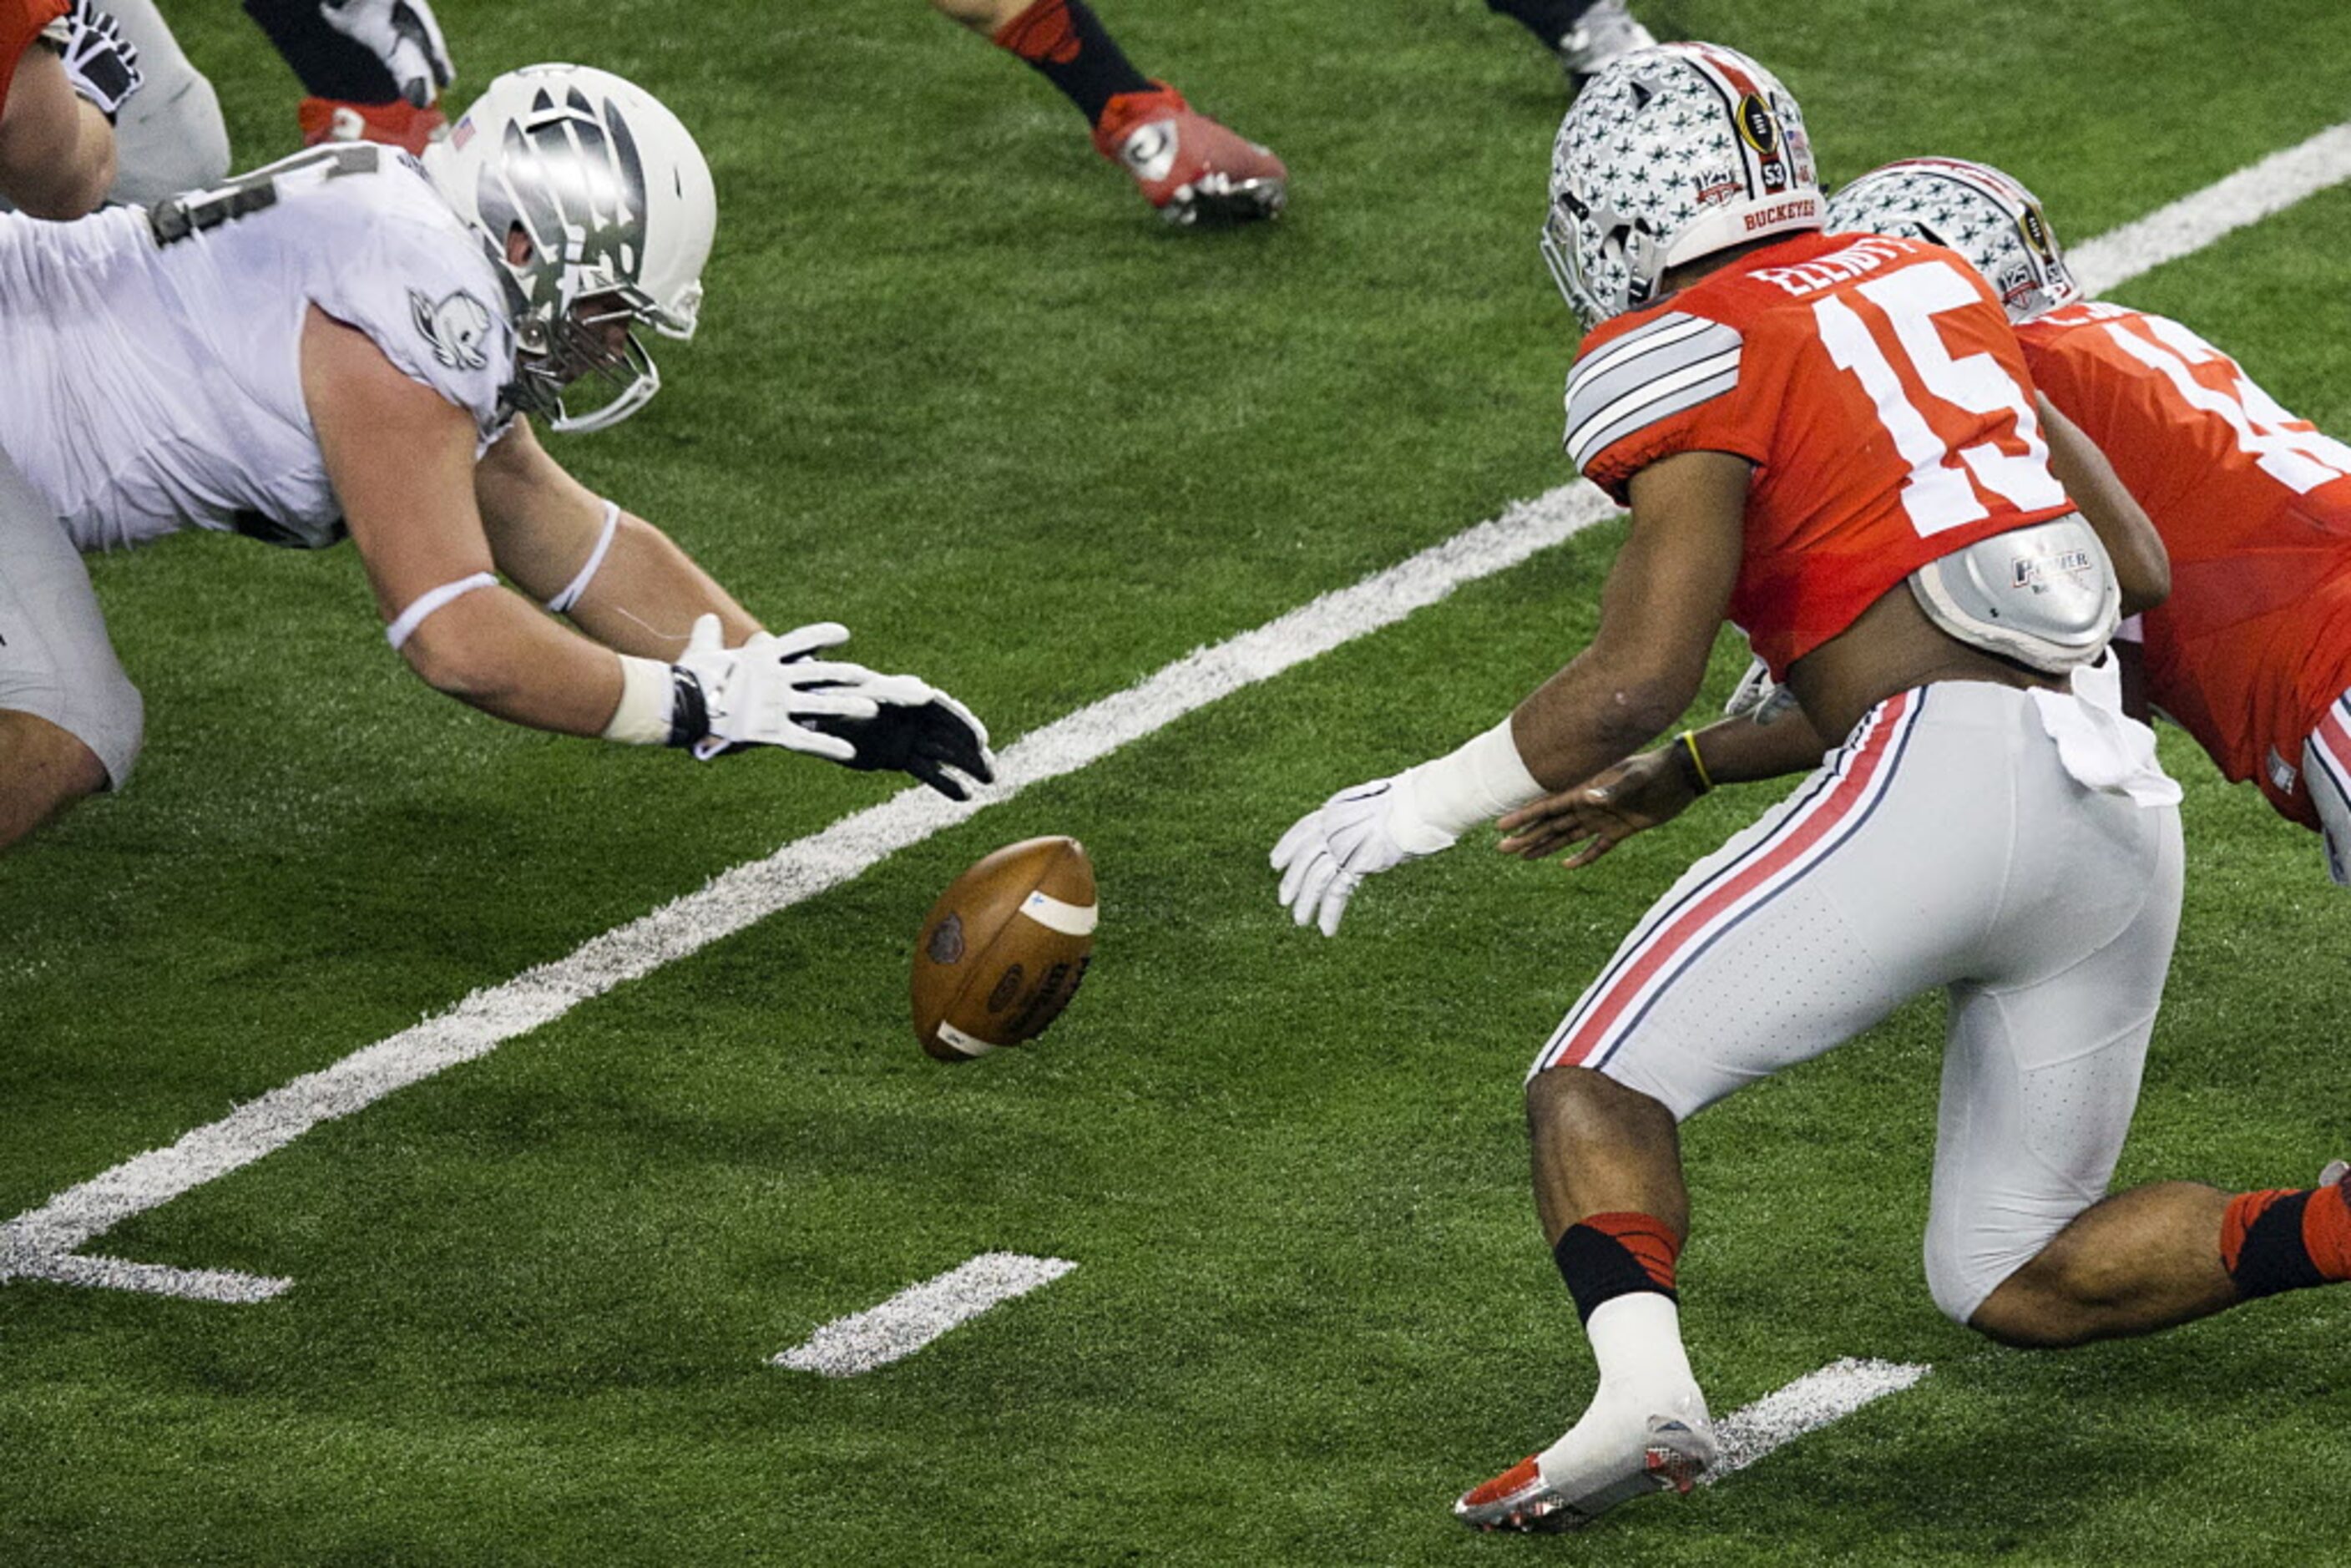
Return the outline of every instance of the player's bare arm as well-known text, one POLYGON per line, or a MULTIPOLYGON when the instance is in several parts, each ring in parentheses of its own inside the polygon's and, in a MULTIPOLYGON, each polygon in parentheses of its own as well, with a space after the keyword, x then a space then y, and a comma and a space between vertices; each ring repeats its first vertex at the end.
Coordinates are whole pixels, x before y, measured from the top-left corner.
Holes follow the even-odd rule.
POLYGON ((517 418, 513 428, 486 452, 475 472, 475 492, 497 570, 530 597, 565 614, 589 637, 617 653, 669 660, 683 652, 694 623, 704 614, 717 615, 726 645, 736 646, 761 629, 760 623, 658 528, 600 497, 566 471, 538 440, 529 420, 517 418))
POLYGON ((1695 452, 1667 459, 1645 470, 1633 480, 1631 530, 1602 591, 1600 624, 1591 645, 1521 703, 1513 716, 1512 732, 1530 774, 1553 789, 1581 780, 1667 729, 1696 698, 1738 570, 1750 466, 1744 459, 1719 453, 1695 452))
POLYGON ((1589 865, 1626 839, 1672 820, 1717 785, 1759 781, 1802 772, 1817 766, 1828 747, 1801 708, 1789 703, 1775 706, 1768 716, 1732 717, 1677 737, 1662 747, 1628 757, 1583 782, 1499 818, 1499 852, 1533 861, 1570 849, 1562 862, 1573 869, 1589 865))
MULTIPOLYGON (((303 386, 330 478, 384 620, 392 625, 434 596, 496 567, 475 497, 475 425, 465 412, 398 371, 369 338, 314 310, 303 334, 303 386)), ((622 669, 614 654, 550 620, 518 594, 496 583, 458 593, 413 622, 399 651, 415 671, 435 688, 509 721, 579 736, 599 736, 613 716, 622 691, 622 669)))
POLYGON ((115 180, 116 147, 112 126, 100 108, 75 92, 59 55, 37 42, 24 52, 0 106, 0 192, 29 216, 63 222, 93 212, 115 180))
POLYGON ((2043 395, 2035 392, 2036 404, 2050 447, 2050 467, 2106 549, 2121 590, 2121 614, 2137 615, 2163 602, 2170 593, 2169 557, 2152 521, 2116 473, 2105 454, 2043 395))
POLYGON ((1364 877, 1448 847, 1466 831, 1595 772, 1665 730, 1694 700, 1740 568, 1743 511, 1751 470, 1745 459, 1716 452, 1690 452, 1655 464, 1634 479, 1630 531, 1602 591, 1602 621, 1591 644, 1517 707, 1510 718, 1447 756, 1336 794, 1293 826, 1272 852, 1282 900, 1298 924, 1316 923, 1326 936, 1334 936, 1348 902, 1364 877))

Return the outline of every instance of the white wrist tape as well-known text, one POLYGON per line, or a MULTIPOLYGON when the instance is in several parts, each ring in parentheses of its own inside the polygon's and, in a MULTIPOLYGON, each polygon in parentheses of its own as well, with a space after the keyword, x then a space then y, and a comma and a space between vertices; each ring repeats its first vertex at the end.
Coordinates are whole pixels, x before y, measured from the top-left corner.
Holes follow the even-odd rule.
POLYGON ((463 595, 480 588, 496 586, 497 579, 490 572, 477 572, 464 579, 432 589, 411 602, 387 628, 386 634, 392 647, 396 651, 400 650, 426 619, 463 595))
POLYGON ((619 654, 623 684, 621 698, 610 721, 601 732, 602 738, 625 744, 664 745, 670 737, 674 685, 672 666, 655 660, 619 654))
POLYGON ((565 588, 545 603, 545 608, 557 614, 566 614, 574 608, 602 565, 616 534, 622 513, 616 503, 607 499, 604 503, 604 517, 601 533, 583 566, 565 588))
POLYGON ((1447 756, 1416 766, 1398 777, 1399 809, 1449 841, 1470 829, 1540 799, 1550 792, 1527 769, 1511 732, 1510 720, 1507 719, 1447 756))

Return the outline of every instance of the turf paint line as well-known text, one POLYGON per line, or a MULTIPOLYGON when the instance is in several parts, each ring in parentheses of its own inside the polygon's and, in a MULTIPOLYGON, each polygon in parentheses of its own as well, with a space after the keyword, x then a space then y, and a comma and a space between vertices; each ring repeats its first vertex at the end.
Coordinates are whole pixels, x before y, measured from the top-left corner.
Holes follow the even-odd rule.
MULTIPOLYGON (((716 879, 706 887, 588 942, 570 955, 469 996, 450 1010, 274 1091, 166 1147, 135 1156, 0 1226, 0 1282, 34 1278, 218 1301, 264 1301, 285 1286, 266 1278, 112 1262, 89 1270, 70 1266, 80 1248, 115 1225, 259 1159, 310 1130, 532 1030, 590 998, 860 874, 886 857, 1036 783, 1071 772, 1213 701, 1398 621, 1468 582, 1507 570, 1611 514, 1613 509, 1595 488, 1578 482, 1518 506, 1388 570, 1165 667, 1142 683, 1031 733, 1004 753, 998 786, 961 805, 914 788, 716 879)), ((2092 293, 2103 292, 2351 176, 2351 126, 2337 126, 2072 252, 2076 274, 2092 293)))
POLYGON ((1786 1443, 1848 1416, 1876 1401, 1915 1385, 1930 1372, 1931 1366, 1844 1357, 1731 1413, 1715 1424, 1719 1456, 1702 1480, 1708 1485, 1748 1467, 1786 1443))
POLYGON ((183 1269, 99 1257, 68 1255, 36 1257, 0 1274, 0 1282, 14 1275, 52 1282, 165 1295, 198 1301, 249 1304, 269 1300, 292 1285, 290 1279, 253 1275, 226 1270, 183 1269))
POLYGON ((2198 252, 2228 235, 2283 211, 2326 189, 2351 181, 2351 124, 2335 126, 2294 147, 2278 152, 2145 217, 2072 248, 2067 258, 2078 282, 2089 295, 2102 295, 2164 264, 2198 252))
POLYGON ((805 1343, 769 1358, 771 1364, 837 1378, 859 1375, 910 1356, 952 1329, 1008 1301, 1038 1289, 1076 1268, 1074 1261, 1005 1252, 979 1254, 954 1270, 906 1289, 875 1307, 821 1325, 805 1343))
POLYGON ((916 786, 722 875, 702 889, 587 942, 569 955, 472 994, 451 1009, 259 1097, 168 1146, 135 1156, 0 1226, 0 1279, 40 1279, 232 1302, 264 1301, 284 1286, 259 1277, 134 1266, 91 1270, 70 1266, 80 1248, 112 1227, 263 1157, 307 1133, 559 1018, 580 1004, 855 877, 884 859, 1034 785, 1073 772, 1199 708, 1400 620, 1469 582, 1509 570, 1616 511, 1594 487, 1580 483, 1553 490, 1345 589, 1328 593, 1262 626, 1186 656, 1136 685, 1032 732, 1002 753, 998 785, 960 804, 916 786))

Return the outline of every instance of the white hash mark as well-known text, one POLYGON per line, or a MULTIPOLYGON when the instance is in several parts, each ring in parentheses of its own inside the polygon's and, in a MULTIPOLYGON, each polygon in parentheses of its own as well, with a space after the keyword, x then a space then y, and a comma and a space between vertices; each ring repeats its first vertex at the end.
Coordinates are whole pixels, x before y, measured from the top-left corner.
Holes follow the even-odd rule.
POLYGON ((1844 1358, 1805 1375, 1722 1418, 1714 1425, 1719 1455, 1702 1480, 1708 1485, 1750 1466, 1787 1442, 1840 1419, 1877 1400, 1913 1386, 1932 1370, 1929 1365, 1899 1364, 1872 1359, 1844 1358))
POLYGON ((771 1364, 841 1379, 869 1372, 913 1354, 950 1330, 1003 1302, 1040 1288, 1077 1267, 1070 1260, 994 1251, 976 1257, 953 1270, 911 1287, 873 1308, 824 1324, 803 1343, 771 1357, 771 1364))

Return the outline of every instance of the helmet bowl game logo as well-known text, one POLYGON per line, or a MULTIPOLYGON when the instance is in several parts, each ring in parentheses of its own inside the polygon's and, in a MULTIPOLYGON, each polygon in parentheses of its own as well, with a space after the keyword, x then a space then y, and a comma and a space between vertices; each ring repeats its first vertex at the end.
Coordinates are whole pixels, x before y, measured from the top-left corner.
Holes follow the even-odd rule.
POLYGON ((1740 102, 1735 116, 1740 139, 1758 154, 1763 189, 1767 194, 1787 191, 1792 180, 1785 161, 1781 155, 1782 139, 1776 117, 1760 96, 1750 92, 1740 102))

